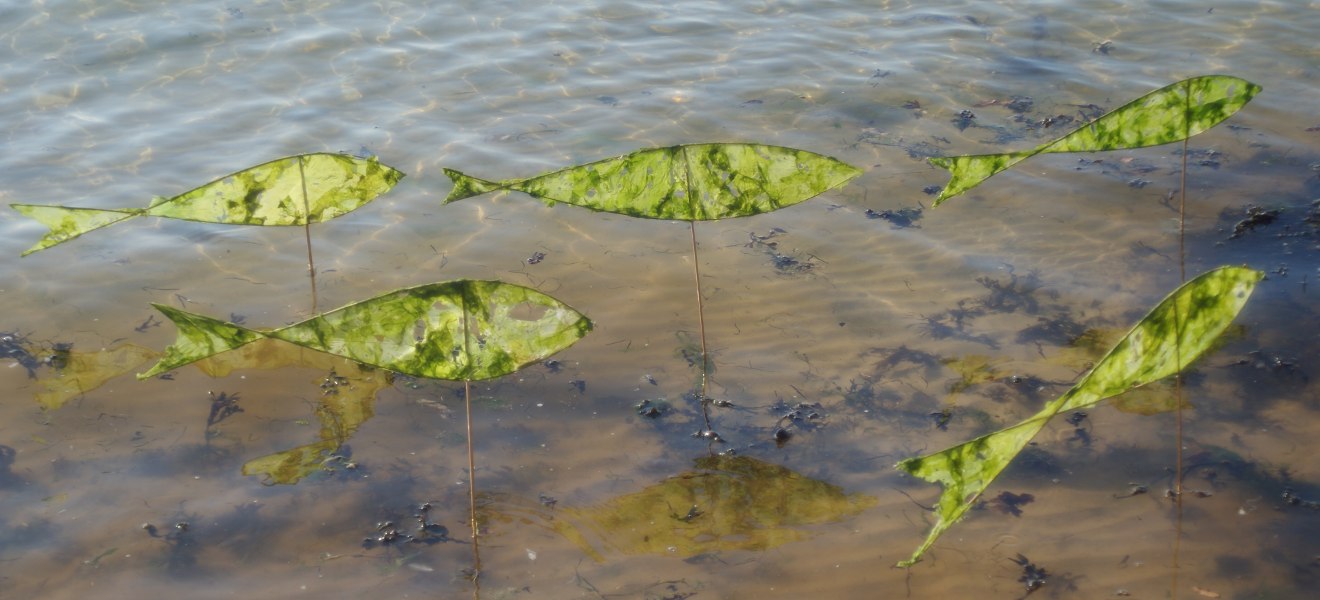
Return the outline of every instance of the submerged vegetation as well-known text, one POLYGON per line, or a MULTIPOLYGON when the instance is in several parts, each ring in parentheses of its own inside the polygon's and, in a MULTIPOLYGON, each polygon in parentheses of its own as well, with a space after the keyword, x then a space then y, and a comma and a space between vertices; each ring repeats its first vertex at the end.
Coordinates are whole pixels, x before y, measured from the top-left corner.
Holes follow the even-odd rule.
MULTIPOLYGON (((254 344, 294 344, 388 372, 465 383, 475 580, 480 565, 471 430, 471 382, 501 377, 547 359, 585 336, 594 326, 582 313, 535 289, 497 281, 456 280, 396 290, 275 329, 259 330, 160 304, 153 305, 177 327, 177 338, 141 380, 254 344)), ((700 405, 705 427, 694 436, 713 446, 723 441, 711 422, 706 384, 714 370, 707 347, 695 222, 755 215, 791 206, 848 183, 863 171, 828 156, 779 146, 733 143, 652 148, 519 180, 491 181, 444 169, 455 184, 445 203, 495 191, 518 191, 540 199, 641 218, 689 222, 701 347, 681 352, 700 377, 692 399, 700 405)), ((943 487, 928 537, 900 566, 916 563, 943 533, 976 505, 984 492, 1056 414, 1083 409, 1121 393, 1180 373, 1210 349, 1243 307, 1263 274, 1243 267, 1221 267, 1186 282, 1150 311, 1075 385, 1022 422, 928 455, 904 459, 895 468, 943 487)), ((751 458, 716 455, 713 451, 691 472, 594 509, 564 512, 585 528, 629 533, 615 543, 622 552, 648 552, 663 546, 697 552, 721 549, 764 549, 805 536, 797 527, 840 519, 865 509, 871 501, 751 458), (672 517, 652 517, 663 504, 672 517)), ((377 161, 330 154, 305 154, 258 165, 141 209, 112 210, 15 204, 14 209, 49 226, 51 231, 24 255, 68 241, 89 231, 140 215, 244 225, 308 225, 348 213, 391 189, 404 175, 377 161)), ((936 205, 1038 153, 1094 152, 1183 141, 1218 124, 1242 108, 1262 88, 1236 77, 1203 75, 1158 89, 1033 150, 929 159, 952 174, 936 205)), ((389 381, 378 373, 360 395, 337 394, 341 377, 331 368, 317 415, 322 424, 319 442, 248 461, 242 472, 264 475, 269 483, 291 483, 325 467, 352 463, 341 447, 354 430, 373 414, 374 393, 389 381)), ((157 356, 151 351, 127 345, 110 353, 63 354, 68 376, 38 396, 49 409, 157 356)), ((929 337, 958 337, 996 349, 994 340, 968 333, 963 326, 977 309, 1036 314, 1035 282, 1013 276, 1008 284, 984 279, 989 295, 978 308, 965 306, 925 320, 929 337)), ((1079 323, 1039 316, 1039 324, 1021 333, 1029 339, 1077 339, 1086 332, 1079 323)), ((934 369, 941 359, 903 347, 888 352, 887 362, 934 369)), ((42 362, 11 336, 2 349, 35 375, 42 362)), ((239 409, 236 396, 215 395, 207 430, 239 409)), ((595 558, 599 553, 567 519, 553 526, 595 558)), ((904 228, 921 217, 920 209, 904 212, 867 214, 904 228)), ((787 412, 775 426, 774 443, 784 445, 796 421, 787 412)), ((990 377, 986 358, 964 375, 966 386, 990 377)), ((999 502, 1013 512, 1032 497, 1007 493, 999 502)), ((864 387, 852 382, 846 401, 868 404, 864 387)), ((1018 555, 1032 581, 1045 579, 1045 571, 1018 555)), ((948 407, 930 414, 942 431, 952 418, 948 407)), ((656 418, 666 407, 642 405, 638 414, 656 418)), ((751 246, 768 245, 772 234, 753 236, 751 246)))

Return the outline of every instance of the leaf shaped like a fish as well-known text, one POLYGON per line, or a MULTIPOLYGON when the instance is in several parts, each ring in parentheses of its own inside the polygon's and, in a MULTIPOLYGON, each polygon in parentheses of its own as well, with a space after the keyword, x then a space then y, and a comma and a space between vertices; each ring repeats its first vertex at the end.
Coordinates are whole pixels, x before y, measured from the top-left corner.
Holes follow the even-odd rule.
POLYGON ((929 158, 930 163, 950 171, 952 178, 933 203, 937 205, 978 185, 983 181, 1025 159, 1041 153, 1090 152, 1138 148, 1177 142, 1207 130, 1231 116, 1248 103, 1262 88, 1254 83, 1232 76, 1211 75, 1190 78, 1151 92, 1055 140, 1031 150, 1008 153, 929 158))
POLYGON ((497 190, 516 190, 549 202, 562 202, 595 210, 646 218, 693 221, 740 217, 769 212, 798 203, 842 185, 861 174, 861 170, 833 158, 803 150, 777 146, 735 143, 711 143, 644 149, 629 154, 556 171, 525 179, 496 182, 478 179, 448 168, 444 171, 455 183, 446 203, 497 190))
POLYGON ((937 520, 927 537, 910 558, 898 564, 905 567, 914 564, 944 531, 963 516, 992 482, 1052 417, 1059 413, 1087 407, 1136 387, 1170 376, 1187 367, 1209 348, 1240 311, 1263 274, 1257 271, 1238 267, 1223 267, 1206 273, 1186 283, 1162 301, 1114 346, 1079 383, 1031 417, 1015 425, 932 454, 900 461, 896 468, 944 487, 936 507, 937 520))
POLYGON ((101 209, 23 204, 11 204, 17 211, 46 225, 50 230, 36 245, 24 252, 23 256, 76 238, 88 232, 137 216, 148 216, 233 225, 293 226, 326 221, 352 211, 390 190, 405 175, 372 157, 365 159, 340 154, 314 153, 281 158, 231 174, 172 198, 158 198, 145 209, 101 209))
POLYGON ((856 493, 850 494, 830 483, 806 477, 787 468, 746 456, 716 456, 697 458, 695 468, 638 491, 611 499, 598 506, 560 508, 551 526, 599 562, 604 559, 604 548, 625 554, 647 554, 688 557, 702 553, 740 550, 761 551, 813 536, 813 526, 834 523, 862 512, 876 502, 876 498, 856 493))
POLYGON ((458 280, 402 289, 336 309, 294 325, 261 332, 164 305, 153 305, 179 327, 176 340, 156 366, 137 377, 144 379, 263 338, 278 339, 366 364, 413 376, 451 380, 485 380, 506 375, 572 345, 592 329, 592 323, 576 310, 541 292, 521 286, 496 281, 458 280))

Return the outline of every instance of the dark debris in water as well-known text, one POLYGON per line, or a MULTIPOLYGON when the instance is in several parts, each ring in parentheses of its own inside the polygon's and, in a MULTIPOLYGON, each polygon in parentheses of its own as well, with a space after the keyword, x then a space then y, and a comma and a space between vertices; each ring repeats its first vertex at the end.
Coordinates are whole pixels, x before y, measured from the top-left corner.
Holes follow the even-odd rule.
POLYGON ((1021 96, 1016 96, 1011 100, 1003 105, 1014 113, 1019 113, 1019 114, 1031 111, 1035 101, 1031 97, 1021 96))
POLYGON ((946 407, 939 411, 930 413, 929 415, 933 421, 935 427, 941 431, 947 431, 949 424, 953 417, 953 413, 951 409, 946 407))
POLYGON ((134 328, 134 332, 143 333, 153 327, 159 327, 162 322, 156 318, 154 314, 149 314, 147 318, 144 321, 134 328))
POLYGON ((962 131, 974 125, 974 122, 977 117, 971 110, 961 110, 951 121, 958 130, 962 131))
POLYGON ((1303 383, 1309 382, 1309 376, 1303 371, 1298 366, 1295 360, 1285 358, 1281 356, 1267 353, 1262 350, 1254 350, 1246 353, 1245 357, 1233 362, 1228 366, 1237 367, 1248 367, 1254 370, 1267 373, 1283 379, 1293 379, 1303 383))
POLYGON ((994 106, 1001 106, 1009 110, 1014 113, 1019 114, 1030 112, 1034 105, 1034 99, 1028 96, 1014 96, 1009 99, 1005 99, 995 98, 978 102, 973 106, 979 108, 994 106))
POLYGON ((769 258, 772 265, 779 273, 788 275, 805 273, 815 269, 814 257, 794 252, 781 252, 780 236, 787 234, 787 230, 775 226, 766 235, 759 235, 754 232, 749 232, 749 240, 743 247, 764 251, 769 258))
POLYGON ((992 349, 997 349, 1000 345, 991 337, 984 334, 974 334, 968 331, 967 322, 972 317, 979 316, 983 313, 974 309, 964 310, 961 301, 958 309, 953 309, 932 315, 920 315, 921 322, 914 326, 921 334, 935 340, 958 339, 982 344, 992 349))
POLYGON ((1149 487, 1145 485, 1130 483, 1127 491, 1125 492, 1112 494, 1114 498, 1119 499, 1127 498, 1147 494, 1149 491, 1149 487))
POLYGON ((1248 232, 1253 232, 1259 227, 1264 227, 1274 223, 1281 213, 1281 209, 1268 209, 1254 205, 1248 205, 1241 211, 1245 215, 1235 223, 1232 234, 1227 239, 1239 239, 1248 232))
POLYGON ((34 343, 27 336, 14 332, 0 332, 0 359, 8 359, 13 360, 27 371, 29 378, 36 378, 37 370, 43 367, 50 367, 58 371, 67 366, 73 344, 59 342, 47 344, 34 343))
POLYGON ((1046 569, 1035 564, 1022 554, 1018 554, 1012 561, 1022 567, 1022 572, 1018 581, 1024 584, 1027 594, 1037 591, 1047 582, 1049 575, 1046 569))
MULTIPOLYGON (((912 142, 902 138, 891 140, 888 133, 872 127, 861 129, 856 139, 856 144, 868 144, 878 146, 895 147, 904 150, 910 159, 921 161, 934 157, 941 157, 947 154, 945 149, 953 143, 949 139, 939 136, 932 136, 927 140, 912 142)), ((920 109, 920 104, 914 101, 904 105, 915 109, 917 116, 924 114, 924 110, 920 109)))
POLYGON ((808 272, 816 266, 808 260, 803 260, 792 256, 775 253, 771 253, 771 262, 777 271, 784 273, 794 274, 808 272))
MULTIPOLYGON (((919 206, 917 207, 907 207, 894 210, 887 210, 876 211, 872 209, 867 209, 864 215, 869 219, 879 219, 887 221, 896 228, 920 227, 915 223, 923 217, 923 208, 919 206)), ((940 188, 936 187, 936 193, 940 188)))
POLYGON ((980 277, 975 280, 990 292, 980 299, 981 306, 990 312, 1003 313, 1011 313, 1021 310, 1028 314, 1035 314, 1041 309, 1037 295, 1041 294, 1056 300, 1060 294, 1050 290, 1043 290, 1043 285, 1039 277, 1034 271, 1022 277, 1017 276, 1011 265, 1008 269, 1009 279, 1007 283, 988 277, 980 277))
POLYGON ((207 391, 211 401, 210 409, 207 421, 207 429, 221 422, 225 419, 237 413, 244 412, 243 408, 239 407, 239 395, 222 392, 218 395, 213 391, 207 391))
POLYGON ((1311 500, 1300 497, 1292 488, 1285 488, 1281 495, 1286 505, 1300 507, 1315 510, 1320 510, 1320 501, 1311 500))
MULTIPOLYGON (((1205 148, 1192 148, 1187 151, 1187 157, 1189 162, 1194 165, 1216 170, 1220 167, 1224 157, 1223 153, 1217 150, 1205 148)), ((1179 150, 1174 153, 1181 155, 1181 151, 1179 150)))
POLYGON ((36 378, 36 371, 42 364, 28 349, 27 339, 19 333, 0 333, 0 358, 13 360, 26 369, 30 378, 36 378))
POLYGON ((418 505, 412 517, 413 523, 410 525, 390 520, 381 521, 376 524, 374 533, 362 540, 362 548, 371 549, 379 546, 388 547, 406 544, 431 545, 453 541, 448 534, 448 529, 442 525, 430 521, 431 502, 418 505))
POLYGON ((1050 317, 1037 317, 1037 324, 1024 328, 1018 332, 1017 339, 1018 343, 1045 343, 1060 346, 1069 346, 1074 344, 1089 328, 1073 320, 1071 316, 1065 313, 1050 317))
POLYGON ((140 528, 150 536, 163 542, 167 547, 164 558, 164 566, 170 573, 178 575, 194 571, 198 566, 198 553, 201 547, 194 524, 200 520, 200 515, 193 513, 186 513, 181 509, 166 521, 171 524, 159 527, 149 522, 141 524, 140 528))
POLYGON ((811 431, 824 424, 827 415, 823 407, 819 402, 813 403, 801 402, 791 405, 780 399, 770 406, 769 411, 779 416, 772 428, 771 440, 775 442, 777 447, 782 447, 792 439, 798 431, 811 431))
POLYGON ((646 399, 639 403, 636 407, 638 415, 649 418, 654 419, 660 418, 670 411, 670 406, 662 400, 656 400, 646 399))
POLYGON ((1026 121, 1026 128, 1029 130, 1048 129, 1056 126, 1061 127, 1071 126, 1076 120, 1073 116, 1064 114, 1058 114, 1051 116, 1047 116, 1037 120, 1026 121))
POLYGON ((691 437, 706 440, 712 443, 726 443, 726 440, 716 431, 708 429, 702 429, 704 430, 699 430, 693 433, 691 437))

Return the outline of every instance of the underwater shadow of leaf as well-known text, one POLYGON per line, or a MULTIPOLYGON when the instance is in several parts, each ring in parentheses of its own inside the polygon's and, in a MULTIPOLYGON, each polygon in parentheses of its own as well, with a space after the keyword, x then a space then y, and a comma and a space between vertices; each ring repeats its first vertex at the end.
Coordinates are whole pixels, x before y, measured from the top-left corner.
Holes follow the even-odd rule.
POLYGON ((813 536, 809 526, 836 522, 855 515, 874 505, 878 499, 857 493, 848 494, 836 485, 804 476, 789 469, 748 456, 713 456, 697 459, 692 470, 671 477, 639 491, 614 498, 592 507, 562 507, 549 527, 574 543, 597 562, 605 561, 605 549, 629 555, 647 554, 688 557, 703 553, 734 550, 765 550, 813 536))

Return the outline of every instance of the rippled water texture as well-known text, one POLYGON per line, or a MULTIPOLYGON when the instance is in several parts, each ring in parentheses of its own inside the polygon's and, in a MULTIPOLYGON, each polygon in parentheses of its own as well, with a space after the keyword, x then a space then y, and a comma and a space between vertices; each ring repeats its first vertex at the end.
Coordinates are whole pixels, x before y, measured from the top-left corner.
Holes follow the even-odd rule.
MULTIPOLYGON (((1320 6, 1313 2, 750 2, 130 2, 48 0, 0 7, 1 201, 134 209, 278 156, 320 151, 373 155, 408 174, 394 190, 351 214, 311 228, 321 309, 413 285, 469 276, 534 286, 591 316, 597 329, 551 363, 477 386, 473 420, 483 573, 479 595, 489 598, 1023 597, 1024 557, 1048 574, 1036 597, 1309 598, 1320 585, 1320 429, 1316 417, 1317 266, 1320 6), (1207 73, 1235 74, 1265 88, 1238 116, 1191 140, 1187 173, 1187 273, 1241 263, 1270 273, 1222 343, 1186 380, 1184 500, 1181 522, 1166 495, 1174 475, 1176 421, 1166 385, 1052 425, 911 572, 890 568, 922 541, 938 489, 899 475, 892 463, 1019 420, 1065 390, 1111 340, 1178 284, 1179 145, 1102 154, 1037 156, 933 210, 928 206, 947 176, 924 157, 1032 148, 1061 131, 1044 123, 1091 117, 1176 80, 1207 73), (445 206, 446 166, 491 179, 521 177, 652 146, 715 141, 774 143, 834 156, 866 170, 846 187, 776 213, 696 226, 715 396, 735 406, 715 409, 713 424, 738 457, 711 458, 690 392, 698 329, 688 225, 548 206, 521 194, 493 194, 445 206)), ((0 598, 473 596, 462 385, 394 377, 274 342, 146 382, 132 377, 175 338, 151 301, 267 329, 305 320, 313 307, 302 228, 239 227, 136 218, 21 259, 43 230, 6 207, 0 213, 0 329, 6 333, 0 383, 0 598), (370 544, 392 527, 416 528, 420 513, 434 543, 370 544), (279 462, 300 446, 315 464, 283 484, 279 462)))

